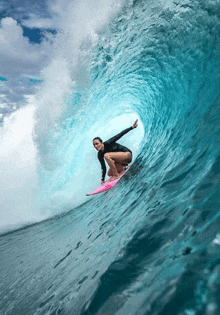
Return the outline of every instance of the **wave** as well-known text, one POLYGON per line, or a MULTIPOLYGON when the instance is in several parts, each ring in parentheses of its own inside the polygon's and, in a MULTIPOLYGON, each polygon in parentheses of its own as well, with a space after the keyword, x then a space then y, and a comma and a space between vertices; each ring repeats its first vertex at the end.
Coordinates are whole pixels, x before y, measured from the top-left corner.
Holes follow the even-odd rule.
MULTIPOLYGON (((219 119, 218 114, 219 86, 219 66, 218 11, 217 2, 211 1, 177 2, 127 1, 107 25, 99 31, 97 41, 91 45, 81 41, 80 56, 87 56, 85 63, 79 65, 75 86, 71 93, 66 92, 65 107, 55 118, 41 128, 46 113, 41 106, 36 110, 35 140, 39 156, 38 168, 38 190, 33 201, 45 216, 55 216, 49 220, 5 235, 1 239, 3 263, 4 292, 1 297, 2 308, 6 314, 25 312, 31 314, 176 314, 218 314, 218 247, 219 243, 218 226, 219 119), (90 141, 96 136, 101 136, 104 140, 129 126, 137 116, 140 122, 139 127, 119 142, 132 148, 135 154, 133 163, 123 179, 110 191, 93 198, 83 196, 97 186, 101 177, 101 170, 90 141), (14 285, 9 271, 17 269, 14 285), (6 262, 9 251, 13 259, 8 267, 6 262), (22 299, 12 297, 19 289, 22 299), (6 295, 11 298, 5 301, 6 295)), ((68 69, 68 64, 64 60, 60 67, 68 69)), ((60 64, 60 59, 55 59, 53 65, 60 64)))

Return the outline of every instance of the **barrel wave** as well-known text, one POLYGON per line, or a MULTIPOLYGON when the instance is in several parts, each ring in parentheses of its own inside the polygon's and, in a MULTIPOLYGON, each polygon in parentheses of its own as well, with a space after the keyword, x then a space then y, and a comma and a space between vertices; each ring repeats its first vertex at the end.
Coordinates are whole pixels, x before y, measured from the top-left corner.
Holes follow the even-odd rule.
POLYGON ((107 26, 99 32, 99 37, 90 52, 86 70, 90 77, 86 83, 79 80, 77 88, 66 101, 66 106, 56 127, 42 136, 36 126, 36 139, 41 157, 39 168, 39 186, 35 204, 43 209, 54 208, 57 214, 44 221, 1 235, 0 242, 1 263, 0 306, 2 314, 18 315, 22 314, 105 315, 110 314, 125 315, 129 314, 156 315, 219 315, 219 246, 220 242, 219 227, 219 118, 218 114, 219 92, 219 42, 218 1, 135 1, 127 1, 107 26), (140 124, 136 130, 132 130, 132 140, 126 140, 135 153, 135 157, 128 171, 112 190, 92 197, 84 197, 87 193, 98 185, 101 179, 101 169, 91 142, 93 136, 112 136, 131 125, 137 116, 140 124), (111 129, 111 124, 121 117, 124 122, 111 129), (69 208, 72 201, 77 206, 69 208))

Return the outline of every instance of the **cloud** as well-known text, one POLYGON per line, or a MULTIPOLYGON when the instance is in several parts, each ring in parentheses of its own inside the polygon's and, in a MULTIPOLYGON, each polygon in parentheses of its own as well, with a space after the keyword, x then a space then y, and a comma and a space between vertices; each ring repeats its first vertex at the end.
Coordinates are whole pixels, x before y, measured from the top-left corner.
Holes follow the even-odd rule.
POLYGON ((23 36, 23 30, 16 20, 10 17, 6 17, 1 20, 0 35, 0 66, 1 76, 5 76, 8 80, 4 82, 1 81, 0 90, 0 94, 1 102, 4 102, 6 110, 5 112, 10 112, 16 103, 16 108, 25 103, 25 94, 33 94, 35 90, 33 84, 22 83, 21 78, 27 76, 39 76, 42 69, 48 64, 50 59, 52 46, 50 42, 45 40, 38 44, 32 44, 27 37, 23 36))
POLYGON ((19 22, 11 17, 6 17, 1 20, 0 33, 0 75, 9 79, 0 85, 0 101, 5 104, 5 109, 0 113, 9 113, 25 104, 26 100, 25 95, 30 95, 36 93, 38 89, 37 85, 28 83, 23 79, 26 77, 42 77, 44 81, 41 92, 38 95, 40 109, 51 108, 51 112, 52 122, 47 121, 49 125, 53 124, 54 119, 59 116, 63 108, 63 103, 65 99, 71 91, 75 81, 80 80, 80 85, 85 86, 87 79, 86 61, 89 57, 90 49, 97 40, 100 29, 109 22, 112 17, 120 8, 120 1, 110 0, 94 0, 92 3, 88 0, 68 0, 64 2, 60 0, 49 0, 47 3, 47 12, 39 11, 39 16, 35 13, 25 12, 25 6, 21 11, 26 13, 23 18, 19 17, 19 22), (42 30, 44 36, 42 40, 33 44, 24 34, 24 27, 42 30), (54 35, 50 32, 51 28, 59 31, 54 35), (83 49, 82 44, 85 44, 83 49))
MULTIPOLYGON (((0 127, 0 154, 0 163, 2 170, 0 195, 0 202, 4 211, 1 218, 1 225, 11 224, 11 217, 15 223, 29 221, 36 210, 32 201, 36 201, 35 188, 40 188, 38 181, 39 164, 43 173, 43 167, 48 167, 49 173, 56 169, 59 163, 52 153, 54 144, 50 137, 56 137, 54 129, 65 107, 65 101, 69 100, 69 109, 71 105, 70 95, 73 91, 74 83, 83 86, 82 91, 86 85, 88 65, 86 61, 98 37, 98 33, 110 20, 113 15, 118 11, 120 0, 73 0, 69 1, 57 0, 48 0, 48 12, 42 15, 42 8, 38 15, 30 14, 26 7, 38 2, 31 0, 33 3, 21 1, 25 6, 20 11, 24 12, 24 16, 17 14, 18 18, 6 17, 1 20, 0 31, 0 76, 8 80, 0 83, 0 110, 1 108, 0 119, 3 119, 2 114, 6 116, 0 127), (45 32, 48 27, 54 27, 59 30, 55 36, 46 33, 46 38, 34 44, 23 33, 23 26, 31 28, 37 28, 45 32), (34 77, 43 79, 43 84, 38 86, 29 80, 34 77), (27 95, 33 94, 25 108, 18 109, 27 99, 27 95), (9 112, 16 111, 9 116, 9 112)), ((45 195, 40 195, 38 199, 48 200, 48 206, 51 199, 49 188, 45 195)), ((71 115, 74 115, 75 108, 71 108, 71 115)), ((37 210, 41 204, 37 204, 37 210)))
POLYGON ((38 16, 38 15, 31 13, 30 12, 29 17, 30 18, 22 20, 22 25, 27 27, 30 28, 48 29, 57 29, 57 25, 55 20, 51 18, 43 18, 38 16))
POLYGON ((48 55, 49 43, 44 42, 42 45, 35 45, 31 44, 27 37, 24 37, 22 28, 12 17, 8 17, 1 20, 0 36, 1 46, 0 44, 1 67, 1 74, 9 76, 13 74, 20 75, 24 71, 29 73, 33 73, 37 67, 39 69, 38 63, 41 67, 46 65, 45 57, 48 55))

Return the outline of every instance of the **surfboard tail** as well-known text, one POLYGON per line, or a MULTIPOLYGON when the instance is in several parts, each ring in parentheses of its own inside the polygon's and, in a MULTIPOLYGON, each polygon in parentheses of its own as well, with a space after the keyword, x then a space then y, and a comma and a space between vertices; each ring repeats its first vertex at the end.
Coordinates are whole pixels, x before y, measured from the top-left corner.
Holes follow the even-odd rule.
POLYGON ((85 195, 88 196, 89 196, 97 194, 108 190, 115 186, 119 179, 127 172, 128 168, 118 176, 120 177, 112 181, 107 181, 103 184, 98 187, 90 193, 85 195))

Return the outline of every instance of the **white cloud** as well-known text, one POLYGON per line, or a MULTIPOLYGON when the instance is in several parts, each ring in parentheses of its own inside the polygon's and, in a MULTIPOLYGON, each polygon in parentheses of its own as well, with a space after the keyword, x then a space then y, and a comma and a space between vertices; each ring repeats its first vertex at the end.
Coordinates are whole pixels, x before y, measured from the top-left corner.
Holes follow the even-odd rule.
POLYGON ((8 75, 15 74, 19 75, 24 72, 28 72, 33 73, 37 67, 38 70, 40 66, 36 66, 40 63, 41 67, 46 65, 45 58, 48 54, 50 49, 49 43, 44 42, 40 45, 35 45, 31 44, 28 38, 23 36, 23 31, 21 26, 17 22, 17 21, 10 17, 6 17, 1 20, 0 37, 0 41, 1 43, 0 48, 1 72, 4 75, 8 75))
MULTIPOLYGON (((52 18, 39 16, 29 13, 30 18, 21 20, 21 25, 14 18, 8 17, 1 19, 0 36, 0 63, 1 75, 6 76, 9 80, 0 86, 0 93, 7 96, 1 97, 5 104, 12 104, 16 103, 18 107, 26 101, 24 95, 35 93, 35 88, 27 84, 22 84, 18 81, 20 77, 31 76, 37 77, 41 76, 42 69, 46 69, 44 73, 48 79, 46 83, 50 80, 48 76, 51 72, 51 83, 48 83, 48 97, 50 102, 62 103, 61 99, 68 89, 72 85, 72 81, 78 77, 82 78, 86 81, 85 75, 79 75, 80 72, 86 74, 84 61, 89 54, 89 50, 82 52, 80 45, 84 42, 88 43, 87 47, 96 41, 98 37, 97 33, 106 24, 120 7, 120 1, 110 0, 96 0, 92 1, 86 0, 71 0, 63 2, 62 0, 48 0, 48 12, 43 15, 52 18), (39 44, 32 44, 27 37, 23 36, 22 25, 31 28, 39 28, 44 30, 50 28, 61 31, 55 36, 48 32, 47 33, 49 41, 45 39, 39 44), (53 86, 54 76, 59 77, 60 71, 60 66, 56 62, 60 63, 65 64, 65 69, 62 69, 62 80, 67 84, 67 88, 61 83, 60 88, 55 91, 53 86), (51 99, 51 94, 57 95, 59 89, 61 97, 51 99), (78 64, 82 67, 80 70, 78 64), (67 77, 69 81, 66 81, 67 77)), ((43 104, 48 103, 47 97, 45 95, 43 104)))
POLYGON ((29 28, 49 29, 55 29, 57 28, 57 24, 54 18, 42 18, 35 14, 31 13, 29 15, 29 19, 22 20, 22 25, 29 28))
POLYGON ((35 93, 35 87, 27 84, 22 84, 19 79, 26 76, 39 76, 41 69, 47 65, 51 57, 52 44, 45 40, 40 44, 32 44, 27 37, 23 36, 23 31, 21 26, 17 22, 17 21, 10 17, 6 17, 1 20, 0 35, 0 63, 1 75, 5 76, 9 79, 0 86, 0 98, 4 101, 5 107, 12 107, 12 103, 17 103, 16 108, 25 103, 25 95, 35 93))
MULTIPOLYGON (((29 101, 28 106, 6 117, 0 129, 0 148, 0 163, 2 170, 0 184, 0 201, 4 210, 1 224, 8 225, 13 217, 14 223, 30 220, 34 207, 35 190, 38 186, 38 160, 45 162, 51 167, 51 163, 47 163, 52 157, 53 142, 47 140, 62 112, 65 100, 73 89, 74 83, 80 76, 82 86, 86 79, 86 67, 85 60, 89 54, 92 44, 96 42, 100 29, 107 24, 119 7, 120 0, 73 0, 69 1, 57 0, 49 0, 48 9, 51 19, 30 15, 30 19, 21 21, 21 25, 13 18, 8 17, 1 20, 0 33, 0 63, 1 75, 7 77, 8 81, 1 84, 2 94, 5 103, 10 102, 12 107, 27 99, 25 95, 35 93, 32 87, 27 84, 29 76, 41 77, 44 81, 37 93, 35 102, 29 101), (45 28, 54 26, 61 31, 49 41, 44 40, 39 44, 33 44, 23 35, 22 24, 31 27, 45 28), (32 139, 32 132, 35 132, 35 138, 41 150, 37 151, 36 144, 32 139), (26 84, 18 82, 20 77, 27 79, 26 84), (86 48, 82 48, 82 43, 86 43, 86 48), (85 74, 79 76, 82 72, 85 74)), ((52 169, 56 167, 57 161, 53 161, 52 169)), ((52 196, 48 195, 49 201, 52 196)))

